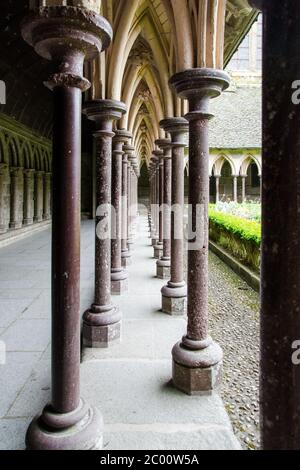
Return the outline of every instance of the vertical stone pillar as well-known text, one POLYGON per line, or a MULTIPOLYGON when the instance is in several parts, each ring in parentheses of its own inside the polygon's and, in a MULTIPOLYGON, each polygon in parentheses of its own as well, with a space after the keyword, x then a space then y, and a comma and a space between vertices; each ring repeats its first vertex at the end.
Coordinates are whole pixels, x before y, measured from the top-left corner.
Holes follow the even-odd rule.
POLYGON ((10 167, 11 179, 11 198, 10 221, 10 229, 21 229, 23 222, 23 215, 24 193, 24 179, 23 168, 16 168, 10 167))
POLYGON ((34 220, 35 222, 39 222, 43 221, 43 216, 44 208, 43 210, 44 198, 44 172, 42 171, 37 171, 35 174, 35 187, 34 208, 34 220))
POLYGON ((217 205, 220 201, 220 181, 221 175, 215 175, 216 189, 216 203, 217 205))
POLYGON ((133 146, 127 146, 128 162, 128 201, 127 224, 127 230, 128 228, 127 237, 127 242, 128 250, 131 251, 133 243, 133 229, 132 225, 133 221, 133 209, 134 211, 133 204, 134 204, 133 197, 133 163, 135 159, 134 155, 135 149, 133 146))
POLYGON ((188 132, 188 120, 179 117, 177 118, 170 118, 161 122, 162 128, 171 135, 172 141, 172 203, 171 226, 171 279, 162 290, 162 311, 170 315, 185 315, 187 307, 187 287, 184 278, 184 150, 186 146, 184 141, 184 137, 188 132))
POLYGON ((154 258, 159 260, 162 256, 163 252, 163 212, 164 190, 164 154, 162 150, 158 150, 152 153, 158 158, 157 184, 158 197, 157 198, 159 207, 157 208, 158 228, 158 240, 157 245, 154 246, 154 258))
POLYGON ((85 56, 91 59, 96 57, 102 49, 108 47, 112 34, 109 23, 102 17, 85 9, 69 7, 41 7, 24 19, 21 26, 23 37, 42 57, 53 62, 53 74, 45 84, 53 91, 54 105, 53 149, 52 277, 52 402, 44 408, 43 414, 33 420, 27 432, 26 445, 28 450, 89 450, 101 448, 103 436, 103 425, 100 413, 80 398, 80 228, 81 146, 81 111, 82 91, 86 91, 91 84, 83 76, 83 64, 85 56))
POLYGON ((112 225, 113 231, 111 245, 112 254, 111 257, 111 272, 112 294, 119 295, 128 290, 128 272, 122 267, 122 248, 121 244, 122 234, 122 176, 123 154, 124 156, 123 147, 124 143, 128 140, 128 133, 123 130, 115 131, 115 135, 113 139, 113 152, 112 175, 112 206, 114 209, 114 214, 115 220, 112 225))
POLYGON ((51 177, 52 177, 51 173, 45 173, 44 176, 44 191, 43 196, 44 200, 43 205, 43 220, 49 220, 51 217, 51 177))
POLYGON ((243 204, 246 200, 246 181, 247 175, 241 175, 242 183, 242 202, 243 204))
POLYGON ((24 171, 24 218, 23 222, 24 226, 29 226, 33 224, 34 210, 34 181, 35 169, 28 169, 24 171))
POLYGON ((9 229, 10 217, 10 177, 9 166, 4 163, 0 163, 0 234, 6 233, 9 229))
POLYGON ((130 183, 130 204, 128 214, 128 219, 129 223, 128 228, 129 228, 128 239, 128 244, 130 251, 134 243, 135 233, 135 226, 137 210, 136 191, 136 176, 135 169, 137 160, 134 153, 133 149, 129 154, 130 178, 129 177, 130 183))
POLYGON ((260 388, 262 446, 264 450, 300 450, 300 370, 299 361, 300 327, 299 315, 300 307, 300 214, 299 210, 300 190, 300 121, 299 88, 300 66, 300 58, 297 47, 300 37, 300 3, 296 0, 272 1, 259 1, 263 8, 263 102, 262 205, 261 329, 261 361, 260 388))
POLYGON ((160 147, 164 154, 163 163, 164 161, 163 200, 162 212, 163 218, 163 252, 161 258, 157 262, 157 277, 160 279, 169 279, 171 274, 170 270, 171 266, 171 217, 172 183, 171 176, 172 178, 171 143, 171 139, 161 139, 155 143, 160 147))
POLYGON ((152 245, 153 247, 157 245, 158 241, 158 224, 157 207, 159 203, 158 204, 157 195, 157 164, 158 160, 154 153, 151 159, 152 165, 152 173, 153 191, 151 207, 152 221, 153 228, 152 229, 151 235, 152 241, 152 245))
MULTIPOLYGON (((123 161, 122 186, 122 255, 121 253, 122 261, 122 266, 126 268, 131 265, 131 254, 128 247, 128 199, 129 190, 128 173, 129 162, 128 158, 132 147, 127 143, 123 148, 124 152, 123 161)), ((131 137, 127 140, 131 140, 132 136, 131 137)))
POLYGON ((238 178, 237 176, 233 176, 233 198, 234 202, 237 202, 238 200, 238 178))
POLYGON ((83 315, 83 343, 86 347, 97 348, 106 348, 116 342, 120 341, 121 335, 121 313, 118 307, 113 306, 111 298, 111 197, 112 139, 114 135, 112 130, 114 121, 119 120, 126 111, 126 106, 122 103, 112 100, 95 100, 85 104, 84 111, 88 118, 96 122, 97 131, 94 135, 96 142, 96 202, 97 206, 96 219, 95 267, 95 298, 91 308, 83 315))
POLYGON ((170 84, 179 95, 189 101, 190 112, 185 116, 189 123, 189 202, 192 212, 192 216, 189 225, 191 236, 188 248, 188 321, 187 334, 173 349, 173 382, 176 387, 186 393, 192 395, 205 393, 210 394, 219 385, 221 377, 223 352, 219 345, 212 341, 208 333, 208 244, 209 170, 209 155, 208 124, 212 116, 209 112, 209 105, 210 99, 219 96, 223 90, 229 86, 229 76, 224 72, 213 69, 199 68, 178 73, 171 78, 170 84))

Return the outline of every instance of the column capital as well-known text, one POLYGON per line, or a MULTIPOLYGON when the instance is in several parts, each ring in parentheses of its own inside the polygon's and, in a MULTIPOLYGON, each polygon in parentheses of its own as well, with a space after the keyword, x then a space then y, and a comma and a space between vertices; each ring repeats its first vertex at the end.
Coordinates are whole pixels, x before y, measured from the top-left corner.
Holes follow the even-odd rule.
POLYGON ((34 169, 24 169, 24 176, 29 177, 27 178, 33 177, 36 170, 34 169))
POLYGON ((48 88, 52 89, 63 86, 77 87, 82 91, 86 91, 90 86, 89 81, 83 77, 83 63, 85 58, 90 60, 96 57, 100 52, 108 47, 111 41, 113 35, 111 26, 106 19, 94 12, 85 8, 78 8, 70 6, 50 6, 38 8, 25 17, 21 24, 22 35, 25 41, 32 46, 39 55, 45 59, 52 60, 58 64, 57 69, 49 78, 45 84, 48 88))
POLYGON ((0 173, 3 174, 2 172, 8 172, 9 166, 8 164, 4 163, 0 163, 0 173))
POLYGON ((164 139, 159 139, 155 141, 155 144, 163 151, 171 148, 171 139, 167 139, 168 138, 164 139))
POLYGON ((14 177, 18 177, 22 175, 23 175, 24 168, 22 167, 10 167, 10 171, 11 175, 16 176, 14 177))
POLYGON ((115 135, 113 139, 113 142, 120 142, 124 144, 125 145, 129 143, 133 136, 132 135, 130 132, 124 129, 120 129, 122 130, 115 130, 115 135))
POLYGON ((166 132, 172 135, 177 133, 186 134, 188 133, 189 129, 188 121, 183 117, 174 117, 170 118, 167 118, 160 121, 160 127, 166 132))
POLYGON ((190 105, 190 112, 184 117, 189 121, 200 118, 209 119, 213 117, 209 112, 209 103, 210 99, 218 97, 225 90, 230 86, 230 78, 228 74, 221 70, 206 68, 194 68, 176 74, 172 76, 169 82, 171 87, 179 96, 188 100, 190 105))
POLYGON ((112 132, 112 125, 113 121, 119 120, 126 113, 127 109, 125 104, 121 102, 114 100, 102 100, 98 99, 100 100, 95 100, 86 102, 83 107, 83 113, 87 116, 89 120, 95 121, 97 126, 98 132, 107 133, 111 138, 116 134, 112 132))
POLYGON ((127 145, 129 144, 125 145, 124 146, 124 151, 128 156, 129 158, 129 160, 135 151, 135 147, 131 145, 127 145))

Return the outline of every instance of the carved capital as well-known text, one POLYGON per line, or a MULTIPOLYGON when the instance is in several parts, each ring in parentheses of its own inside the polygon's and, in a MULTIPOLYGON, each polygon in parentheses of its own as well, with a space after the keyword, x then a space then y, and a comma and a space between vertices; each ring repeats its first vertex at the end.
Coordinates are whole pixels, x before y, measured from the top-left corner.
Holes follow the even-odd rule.
POLYGON ((95 58, 100 52, 109 46, 112 36, 112 30, 110 25, 105 18, 88 9, 69 6, 49 6, 47 7, 40 7, 25 17, 21 24, 22 35, 25 41, 32 46, 39 55, 44 58, 54 62, 57 69, 45 84, 50 89, 67 86, 76 87, 83 91, 87 90, 91 84, 83 76, 83 67, 84 59, 90 60, 95 58))

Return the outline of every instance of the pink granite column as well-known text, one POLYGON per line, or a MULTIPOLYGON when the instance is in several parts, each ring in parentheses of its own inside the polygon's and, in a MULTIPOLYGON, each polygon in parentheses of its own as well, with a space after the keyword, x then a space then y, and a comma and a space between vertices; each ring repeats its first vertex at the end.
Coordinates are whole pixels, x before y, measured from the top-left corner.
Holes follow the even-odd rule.
POLYGON ((118 307, 112 304, 111 293, 111 199, 112 189, 111 184, 112 154, 113 122, 120 119, 127 109, 124 103, 112 100, 95 100, 85 104, 84 111, 90 120, 96 121, 96 131, 94 135, 96 143, 96 203, 97 207, 96 218, 95 271, 95 295, 94 302, 91 307, 83 316, 83 342, 86 347, 97 348, 107 348, 113 344, 120 341, 121 335, 121 313, 118 307))
POLYGON ((209 394, 220 385, 223 353, 221 347, 211 339, 208 332, 208 217, 209 195, 209 143, 208 136, 209 120, 213 117, 209 112, 209 105, 210 99, 219 96, 223 90, 229 86, 229 77, 225 72, 213 69, 198 68, 178 73, 171 78, 170 83, 174 90, 182 97, 188 99, 190 111, 186 118, 189 122, 189 204, 193 213, 189 223, 192 235, 188 248, 188 320, 187 333, 180 342, 173 347, 173 382, 176 387, 186 393, 192 395, 205 393, 209 394))
POLYGON ((111 243, 111 286, 112 294, 116 295, 120 295, 128 290, 128 273, 122 265, 122 196, 122 176, 123 158, 124 154, 123 147, 128 138, 128 133, 125 131, 119 130, 115 132, 113 140, 112 174, 112 205, 114 209, 114 214, 115 220, 112 225, 113 229, 113 237, 111 243))
POLYGON ((163 173, 164 177, 163 186, 164 184, 163 193, 163 207, 162 211, 163 219, 163 252, 161 258, 157 262, 157 277, 160 279, 170 279, 171 257, 171 207, 172 193, 171 195, 172 187, 172 165, 171 158, 172 154, 171 147, 171 139, 161 139, 155 143, 160 147, 164 154, 164 171, 163 173))
POLYGON ((161 122, 162 128, 171 135, 172 141, 172 199, 171 230, 171 279, 162 290, 162 311, 170 315, 185 315, 187 307, 187 287, 184 278, 184 177, 184 158, 186 145, 185 138, 187 136, 189 127, 186 119, 178 117, 179 118, 170 118, 161 122))
POLYGON ((154 259, 160 259, 163 254, 163 212, 164 190, 164 154, 162 150, 157 150, 152 153, 158 158, 157 184, 157 197, 158 205, 157 209, 158 229, 158 241, 154 248, 154 259))
POLYGON ((80 199, 81 173, 81 112, 82 92, 87 90, 90 84, 83 76, 83 65, 85 57, 93 59, 104 49, 108 47, 112 34, 111 26, 104 18, 84 8, 54 6, 38 8, 23 20, 21 27, 23 37, 43 59, 49 59, 52 63, 53 72, 45 84, 53 93, 54 106, 53 123, 53 213, 52 236, 52 393, 51 402, 44 409, 41 415, 34 418, 28 430, 26 438, 26 446, 28 450, 89 450, 102 448, 103 426, 102 417, 99 412, 80 397, 80 199))

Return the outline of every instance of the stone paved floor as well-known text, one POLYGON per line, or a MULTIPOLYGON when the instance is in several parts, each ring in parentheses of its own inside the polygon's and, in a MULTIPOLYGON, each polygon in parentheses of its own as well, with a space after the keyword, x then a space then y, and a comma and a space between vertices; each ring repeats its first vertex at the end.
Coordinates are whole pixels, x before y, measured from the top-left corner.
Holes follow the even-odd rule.
MULTIPOLYGON (((152 250, 143 232, 146 223, 145 218, 141 218, 139 229, 140 236, 133 254, 133 264, 130 268, 130 290, 128 294, 114 300, 121 305, 124 316, 123 342, 108 351, 83 350, 82 379, 83 395, 91 402, 99 406, 104 416, 105 424, 105 445, 107 449, 172 449, 239 448, 222 403, 218 396, 206 398, 188 397, 174 390, 170 384, 171 370, 170 352, 172 346, 182 335, 185 329, 185 319, 167 317, 160 312, 160 288, 164 283, 155 278, 155 262, 152 258, 152 250)), ((50 255, 50 232, 47 230, 0 250, 0 340, 7 344, 7 363, 0 366, 1 377, 0 388, 0 449, 22 449, 24 445, 24 432, 32 416, 38 412, 49 399, 50 389, 49 361, 50 357, 50 293, 49 289, 50 255)), ((227 409, 233 418, 235 429, 244 440, 252 431, 246 435, 238 429, 237 420, 241 414, 241 427, 251 414, 243 404, 236 404, 236 397, 244 391, 246 396, 256 378, 251 376, 256 364, 256 351, 252 351, 249 344, 249 335, 242 331, 246 317, 248 327, 257 322, 257 297, 250 291, 244 291, 246 285, 212 255, 211 260, 211 289, 220 297, 212 296, 211 302, 213 336, 221 342, 226 352, 224 397, 227 409), (235 406, 236 411, 232 413, 231 405, 235 406)), ((93 222, 84 222, 82 228, 82 312, 91 303, 93 290, 93 222)), ((250 408, 257 399, 255 394, 250 399, 250 408)))

